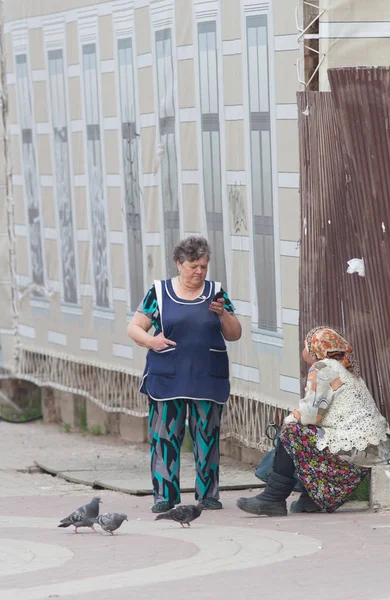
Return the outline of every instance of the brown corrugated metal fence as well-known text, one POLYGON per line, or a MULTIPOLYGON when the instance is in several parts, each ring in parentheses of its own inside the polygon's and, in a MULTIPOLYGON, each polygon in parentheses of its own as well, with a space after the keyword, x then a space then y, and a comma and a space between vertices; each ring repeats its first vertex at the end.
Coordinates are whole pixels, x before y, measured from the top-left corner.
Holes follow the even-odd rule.
POLYGON ((390 228, 390 69, 385 68, 344 68, 328 70, 332 92, 310 92, 298 94, 301 174, 301 198, 300 319, 301 341, 309 329, 319 324, 328 324, 341 330, 353 344, 365 379, 383 414, 390 419, 390 228), (347 261, 353 258, 364 258, 366 274, 364 278, 347 274, 347 261))

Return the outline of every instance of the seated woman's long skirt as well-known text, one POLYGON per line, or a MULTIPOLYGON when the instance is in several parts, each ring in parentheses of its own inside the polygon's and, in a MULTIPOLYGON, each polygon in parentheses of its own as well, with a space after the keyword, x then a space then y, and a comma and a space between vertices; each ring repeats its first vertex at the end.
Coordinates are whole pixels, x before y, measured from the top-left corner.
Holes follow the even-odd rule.
POLYGON ((297 475, 314 502, 328 512, 333 512, 346 501, 349 495, 353 492, 368 473, 367 469, 354 465, 331 453, 328 449, 318 450, 316 444, 318 431, 316 426, 306 426, 293 423, 285 426, 280 435, 281 442, 295 464, 297 475))

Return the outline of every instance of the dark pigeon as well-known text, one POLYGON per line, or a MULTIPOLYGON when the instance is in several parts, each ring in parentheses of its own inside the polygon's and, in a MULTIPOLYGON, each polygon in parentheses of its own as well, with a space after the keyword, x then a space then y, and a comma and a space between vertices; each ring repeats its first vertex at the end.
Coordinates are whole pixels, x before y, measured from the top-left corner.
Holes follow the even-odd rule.
POLYGON ((58 526, 64 528, 68 527, 72 524, 75 528, 75 533, 78 533, 77 529, 81 527, 88 527, 92 529, 95 533, 99 533, 94 529, 94 525, 99 514, 99 505, 101 501, 100 497, 94 497, 90 503, 83 506, 79 508, 72 513, 67 517, 61 520, 58 526))
POLYGON ((186 524, 190 528, 190 523, 199 517, 204 509, 204 505, 200 504, 196 505, 187 505, 179 506, 156 516, 155 520, 161 520, 163 519, 172 520, 180 523, 183 528, 186 524))
POLYGON ((122 513, 115 513, 107 512, 109 513, 104 513, 100 515, 96 519, 96 523, 98 523, 104 531, 109 532, 112 536, 114 531, 118 529, 122 524, 124 520, 128 521, 127 515, 122 513))

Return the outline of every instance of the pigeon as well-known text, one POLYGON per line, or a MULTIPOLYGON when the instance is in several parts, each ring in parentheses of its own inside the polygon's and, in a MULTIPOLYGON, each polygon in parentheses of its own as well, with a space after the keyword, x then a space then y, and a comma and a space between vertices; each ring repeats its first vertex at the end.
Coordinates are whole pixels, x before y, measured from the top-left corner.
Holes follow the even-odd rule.
POLYGON ((161 520, 163 519, 172 520, 180 523, 183 528, 186 524, 190 528, 190 522, 198 518, 201 514, 205 507, 201 504, 195 505, 187 505, 179 506, 170 510, 167 512, 160 514, 156 516, 155 520, 161 520))
POLYGON ((112 536, 114 531, 120 527, 124 520, 128 521, 127 515, 122 513, 114 513, 108 512, 100 515, 96 518, 96 522, 100 525, 103 530, 109 532, 112 536))
POLYGON ((90 503, 83 506, 79 508, 72 513, 67 517, 61 520, 58 526, 64 528, 68 527, 72 524, 75 528, 75 533, 78 533, 77 529, 80 527, 88 527, 92 529, 95 533, 99 533, 94 529, 94 525, 99 514, 99 503, 101 503, 100 497, 94 497, 90 503))

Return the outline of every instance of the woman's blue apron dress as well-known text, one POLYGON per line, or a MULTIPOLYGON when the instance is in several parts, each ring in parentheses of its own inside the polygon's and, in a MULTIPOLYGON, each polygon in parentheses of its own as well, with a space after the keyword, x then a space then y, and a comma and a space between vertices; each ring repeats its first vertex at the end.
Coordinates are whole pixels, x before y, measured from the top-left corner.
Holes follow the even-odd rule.
POLYGON ((152 400, 170 400, 178 398, 197 400, 211 400, 222 404, 226 402, 230 394, 229 367, 226 345, 222 335, 220 321, 217 315, 208 309, 216 291, 216 282, 206 281, 202 295, 194 300, 186 300, 176 297, 171 280, 161 282, 155 282, 160 314, 162 330, 165 337, 176 342, 176 346, 171 346, 159 352, 149 349, 140 392, 147 393, 152 400))
POLYGON ((193 300, 181 299, 175 294, 171 280, 154 282, 160 315, 162 331, 165 337, 177 343, 160 352, 149 350, 140 390, 148 395, 150 404, 149 423, 152 476, 155 502, 166 501, 172 506, 180 502, 180 450, 184 435, 186 417, 193 442, 196 467, 195 497, 199 500, 206 498, 219 498, 219 434, 222 406, 228 399, 230 392, 228 355, 218 316, 209 309, 213 296, 220 290, 220 283, 206 281, 201 295, 193 300))

